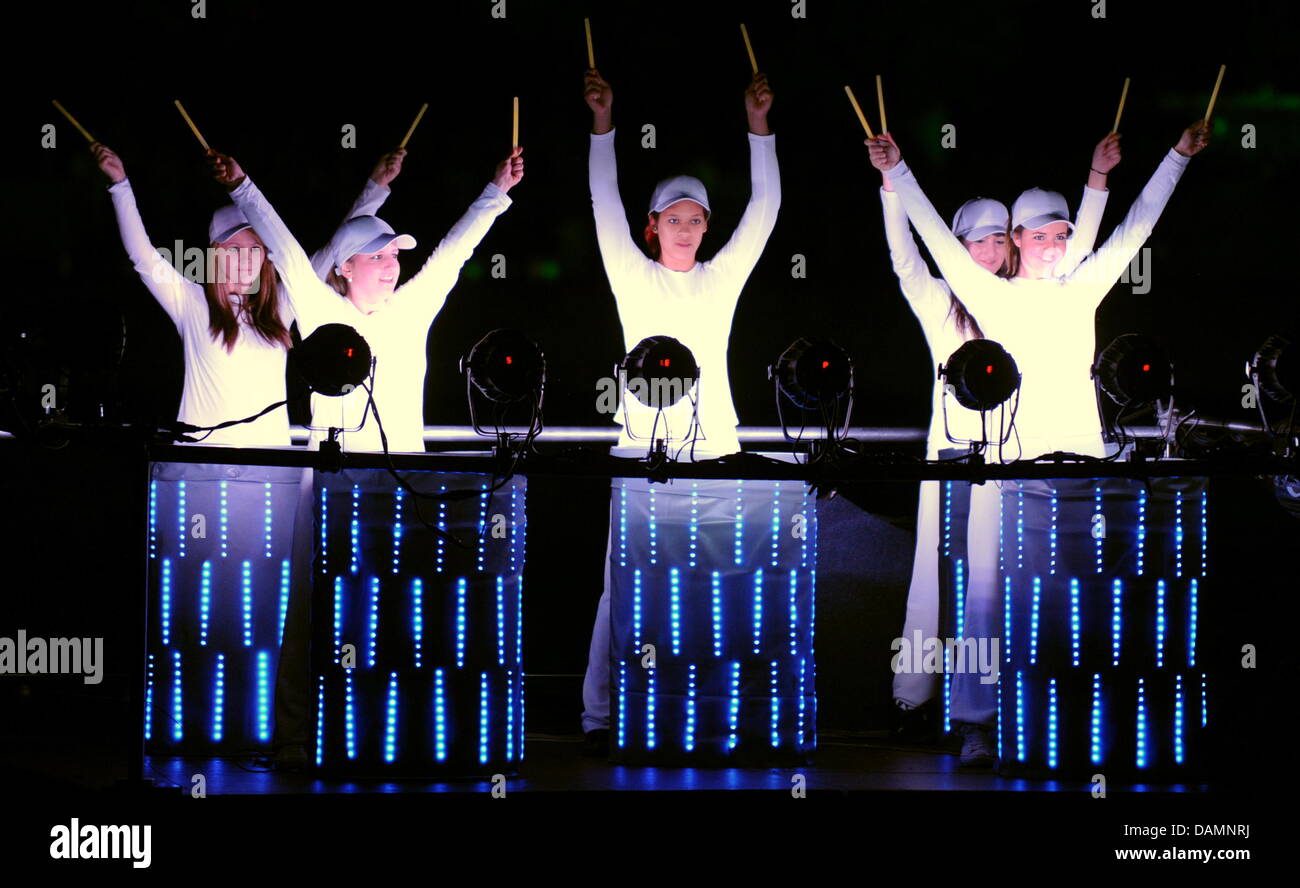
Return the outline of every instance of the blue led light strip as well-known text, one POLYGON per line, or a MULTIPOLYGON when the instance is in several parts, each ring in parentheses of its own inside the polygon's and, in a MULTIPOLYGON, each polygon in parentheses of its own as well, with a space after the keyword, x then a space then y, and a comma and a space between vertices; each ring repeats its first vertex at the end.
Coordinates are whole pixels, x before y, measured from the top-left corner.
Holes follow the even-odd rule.
POLYGON ((1145 691, 1144 678, 1138 678, 1137 693, 1136 747, 1136 766, 1140 769, 1145 768, 1147 764, 1147 725, 1145 701, 1145 691))
POLYGON ((498 659, 498 666, 505 666, 505 654, 506 638, 505 623, 506 617, 505 610, 504 577, 499 574, 496 578, 497 631, 498 659))
POLYGON ((694 751, 695 744, 696 694, 696 664, 688 664, 688 682, 687 695, 685 703, 686 717, 685 724, 684 747, 685 751, 690 752, 694 751))
POLYGON ((336 665, 340 664, 342 641, 343 617, 343 593, 342 578, 337 575, 334 579, 334 661, 336 665))
POLYGON ((279 619, 278 644, 282 644, 284 631, 286 625, 291 585, 291 574, 290 561, 282 558, 280 576, 280 602, 279 619))
POLYGON ((722 654, 722 604, 720 572, 715 570, 711 574, 711 603, 713 638, 713 646, 714 656, 720 658, 722 654))
POLYGON ((1080 583, 1078 579, 1071 577, 1070 582, 1070 608, 1072 655, 1072 665, 1076 667, 1080 666, 1081 645, 1080 583))
POLYGON ((775 481, 773 491, 773 502, 771 528, 771 564, 774 568, 778 565, 779 545, 781 534, 780 511, 780 481, 775 481))
POLYGON ((956 621, 956 638, 964 638, 965 578, 964 560, 959 558, 955 563, 955 595, 956 621))
POLYGON ((243 645, 250 648, 253 643, 253 605, 251 563, 246 560, 242 562, 241 582, 243 609, 243 645))
POLYGON ((385 719, 384 758, 385 763, 394 763, 396 756, 396 744, 398 709, 398 687, 397 674, 394 670, 390 674, 385 719))
POLYGON ((483 671, 480 676, 480 707, 479 730, 479 764, 486 764, 488 760, 489 738, 489 712, 488 679, 487 673, 483 671))
POLYGON ((1194 668, 1196 664, 1196 653, 1198 610, 1198 578, 1192 578, 1189 585, 1188 647, 1188 668, 1194 668))
POLYGON ((401 551, 402 532, 403 490, 399 485, 394 492, 394 520, 392 526, 392 544, 391 571, 395 576, 399 571, 401 551))
POLYGON ((1182 680, 1181 674, 1175 676, 1175 700, 1173 750, 1175 763, 1180 765, 1184 763, 1184 710, 1182 680))
POLYGON ((258 651, 256 655, 257 683, 257 699, 256 703, 257 721, 257 737, 260 742, 270 742, 271 737, 270 726, 270 716, 271 712, 270 691, 269 654, 265 651, 258 651))
POLYGON ((169 558, 162 558, 162 564, 160 586, 160 623, 161 643, 165 646, 170 644, 171 596, 171 562, 169 558))
POLYGON ((318 767, 322 765, 324 748, 324 737, 323 728, 325 712, 324 681, 323 675, 318 678, 318 699, 315 762, 318 767))
POLYGON ((376 664, 379 618, 380 584, 378 576, 371 576, 370 581, 370 621, 369 632, 370 640, 368 652, 368 666, 374 668, 376 664))
POLYGON ((1022 762, 1026 760, 1026 748, 1024 722, 1024 691, 1023 672, 1018 670, 1016 674, 1016 724, 1017 746, 1017 759, 1022 762))
POLYGON ((1041 589, 1041 577, 1034 576, 1032 586, 1032 596, 1029 639, 1029 665, 1036 664, 1038 641, 1041 589))
POLYGON ((181 651, 173 650, 172 720, 172 732, 173 740, 177 742, 181 741, 183 737, 182 666, 181 651))
POLYGON ((798 575, 796 569, 791 569, 789 577, 789 631, 790 653, 792 658, 797 655, 797 626, 798 622, 797 605, 798 575))
POLYGON ((272 486, 270 482, 264 482, 264 512, 263 521, 264 543, 264 557, 272 558, 272 539, 273 517, 272 486))
POLYGON ((457 579, 456 640, 456 659, 458 668, 463 668, 465 656, 466 638, 466 612, 467 580, 464 576, 457 579))
POLYGON ((1048 696, 1047 754, 1047 764, 1050 769, 1055 769, 1058 763, 1057 752, 1058 733, 1057 714, 1057 699, 1056 678, 1049 679, 1048 696))
POLYGON ((1175 578, 1181 578, 1182 574, 1183 546, 1183 522, 1182 517, 1183 505, 1182 492, 1177 490, 1175 501, 1175 578))
POLYGON ((621 749, 626 747, 627 709, 626 702, 627 688, 626 661, 620 660, 619 665, 618 716, 618 745, 621 749))
POLYGON ((352 506, 350 528, 351 551, 350 572, 354 574, 358 572, 360 549, 359 537, 360 533, 359 510, 359 504, 360 496, 359 485, 354 484, 352 492, 352 506))
POLYGON ((674 567, 669 570, 670 588, 670 616, 672 651, 675 656, 680 654, 681 632, 681 621, 680 606, 681 592, 678 568, 674 567))
POLYGON ((737 735, 740 703, 739 695, 740 665, 739 661, 732 661, 731 666, 731 675, 729 687, 729 699, 728 722, 729 727, 728 750, 735 749, 738 741, 737 735))
POLYGON ((754 573, 753 607, 753 653, 757 655, 761 652, 761 643, 763 608, 763 571, 761 567, 754 573))
POLYGON ((653 750, 656 746, 656 728, 655 723, 656 693, 655 672, 652 667, 648 672, 648 682, 646 708, 646 749, 653 750))
POLYGON ((657 528, 656 495, 652 485, 649 490, 649 531, 650 565, 657 565, 657 528))
POLYGON ((1057 534, 1058 503, 1056 490, 1053 488, 1050 500, 1051 509, 1049 522, 1049 575, 1054 575, 1056 566, 1057 534))
POLYGON ((779 706, 777 660, 771 660, 770 665, 770 743, 773 748, 778 748, 780 744, 779 731, 779 706))
POLYGON ((414 665, 417 670, 422 667, 423 610, 423 591, 422 580, 419 576, 412 579, 412 629, 414 665))
POLYGON ((212 721, 212 739, 214 743, 220 743, 223 738, 224 704, 224 682, 225 662, 223 653, 218 653, 216 663, 214 682, 212 721))
POLYGON ((186 510, 186 482, 182 479, 178 484, 178 557, 182 558, 186 557, 186 544, 188 533, 186 510))
POLYGON ((228 554, 228 497, 227 482, 223 480, 219 484, 219 536, 221 557, 225 558, 228 554))
POLYGON ((1159 579, 1156 586, 1156 615, 1155 619, 1156 667, 1163 667, 1164 645, 1166 629, 1165 612, 1165 580, 1159 579))
POLYGON ((1092 704, 1090 726, 1090 760, 1093 765, 1102 765, 1102 689, 1100 673, 1094 673, 1092 684, 1092 704))
POLYGON ((690 516, 688 523, 688 567, 696 567, 698 529, 698 481, 692 479, 691 486, 692 486, 690 516))
POLYGON ((1111 622, 1112 636, 1112 667, 1118 667, 1120 662, 1122 635, 1122 580, 1118 577, 1113 580, 1112 589, 1112 618, 1111 622))
POLYGON ((445 761, 447 756, 446 707, 444 684, 444 669, 435 667, 434 706, 434 727, 435 759, 440 762, 445 761))
POLYGON ((738 566, 743 564, 743 483, 738 480, 737 485, 736 505, 734 527, 734 535, 733 550, 734 564, 738 566))
POLYGON ((199 607, 200 615, 200 646, 206 646, 207 644, 210 621, 211 591, 211 561, 204 560, 201 569, 199 607))

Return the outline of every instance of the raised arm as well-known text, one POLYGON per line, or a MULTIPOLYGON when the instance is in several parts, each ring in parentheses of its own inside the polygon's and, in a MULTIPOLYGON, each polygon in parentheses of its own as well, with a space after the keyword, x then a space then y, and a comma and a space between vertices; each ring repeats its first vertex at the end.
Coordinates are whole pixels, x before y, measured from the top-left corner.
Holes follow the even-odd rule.
POLYGON ((1069 275, 1093 250, 1109 193, 1107 187, 1108 174, 1119 163, 1121 156, 1118 133, 1110 133, 1094 148, 1087 180, 1076 216, 1074 231, 1068 241, 1066 251, 1056 268, 1057 277, 1069 275))
POLYGON ((755 74, 745 93, 745 99, 749 128, 751 195, 747 207, 730 239, 710 261, 710 266, 746 278, 757 262, 775 225, 781 201, 780 179, 773 135, 768 125, 767 116, 774 98, 764 74, 760 72, 755 74))
POLYGON ((333 265, 342 225, 354 217, 365 215, 376 215, 391 193, 389 185, 401 171, 401 165, 407 150, 400 148, 381 157, 363 187, 362 191, 350 208, 328 243, 312 255, 311 262, 319 279, 325 280, 333 265))
POLYGON ((434 316, 440 311, 462 268, 498 216, 513 203, 506 193, 523 178, 522 147, 515 147, 509 156, 498 165, 493 181, 488 183, 466 212, 452 227, 416 274, 393 294, 389 304, 418 312, 431 323, 434 316))
POLYGON ((977 264, 965 247, 944 222, 920 188, 915 176, 902 159, 897 148, 887 136, 868 141, 873 166, 889 175, 890 183, 903 205, 912 224, 935 260, 946 282, 987 330, 996 317, 1004 317, 1014 311, 1009 299, 999 298, 1011 295, 1011 285, 977 264))
POLYGON ((337 317, 342 298, 318 278, 308 256, 264 195, 231 157, 211 151, 209 158, 215 179, 229 189, 231 198, 244 214, 264 244, 285 285, 289 302, 297 319, 302 337, 308 336, 319 326, 337 317))
POLYGON ((184 278, 159 252, 151 243, 139 214, 133 191, 124 171, 124 167, 117 155, 102 143, 94 143, 91 148, 98 165, 112 183, 109 188, 122 242, 133 266, 150 292, 180 330, 185 299, 203 299, 202 287, 184 278))
POLYGON ((584 78, 584 99, 593 112, 593 125, 590 138, 589 157, 589 183, 598 244, 606 272, 612 281, 627 271, 649 260, 632 238, 618 187, 614 144, 615 132, 612 121, 612 90, 595 69, 587 69, 584 78))
POLYGON ((1169 200, 1191 157, 1203 150, 1209 140, 1204 121, 1197 121, 1184 130, 1176 146, 1169 150, 1123 220, 1099 250, 1084 260, 1067 280, 1080 285, 1080 293, 1099 304, 1150 235, 1158 218, 1169 200))
POLYGON ((946 283, 933 277, 909 228, 907 214, 898 196, 887 185, 880 190, 885 233, 893 269, 900 282, 900 289, 914 312, 925 326, 941 324, 950 310, 950 291, 946 283))

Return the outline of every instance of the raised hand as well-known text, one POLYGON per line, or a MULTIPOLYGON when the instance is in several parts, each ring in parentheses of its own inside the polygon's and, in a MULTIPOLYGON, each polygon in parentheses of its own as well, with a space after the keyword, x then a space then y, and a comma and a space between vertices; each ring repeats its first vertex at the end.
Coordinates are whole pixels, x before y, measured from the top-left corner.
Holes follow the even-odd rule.
POLYGON ((208 149, 207 156, 209 166, 215 180, 231 191, 235 188, 244 180, 245 175, 240 167, 233 157, 219 153, 213 149, 208 149))
POLYGON ((602 79, 597 69, 586 69, 584 76, 584 99, 595 115, 609 115, 612 110, 612 87, 602 79))
POLYGON ((402 162, 408 150, 402 148, 398 148, 380 158, 371 174, 370 179, 379 185, 386 187, 400 174, 402 162))
POLYGON ((1110 133, 1095 146, 1091 160, 1091 166, 1092 170, 1103 175, 1107 174, 1121 161, 1121 154, 1119 142, 1121 134, 1115 133, 1110 133))
POLYGON ((510 155, 498 164, 492 181, 502 192, 507 192, 522 180, 524 173, 524 163, 522 156, 523 146, 513 148, 510 155))
POLYGON ((91 151, 95 156, 97 164, 113 184, 123 181, 126 177, 121 159, 110 149, 98 141, 89 146, 91 151))
POLYGON ((1187 157, 1193 156, 1209 145, 1209 130, 1206 121, 1202 119, 1194 122, 1183 131, 1174 149, 1180 154, 1187 157))
POLYGON ((882 133, 871 139, 863 140, 869 149, 869 158, 872 166, 884 173, 892 169, 901 159, 901 153, 892 136, 887 133, 882 133))
POLYGON ((766 122, 768 113, 771 107, 774 95, 768 84, 766 76, 762 71, 754 74, 752 79, 744 94, 744 98, 747 116, 750 124, 750 130, 756 134, 765 135, 770 133, 766 122))

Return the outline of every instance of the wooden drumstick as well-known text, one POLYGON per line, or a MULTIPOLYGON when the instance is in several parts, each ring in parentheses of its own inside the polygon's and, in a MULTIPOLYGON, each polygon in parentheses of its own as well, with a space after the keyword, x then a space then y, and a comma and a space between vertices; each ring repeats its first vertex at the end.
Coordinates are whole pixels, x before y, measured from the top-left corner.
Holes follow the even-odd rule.
POLYGON ((206 152, 211 150, 207 142, 206 142, 179 100, 175 100, 174 103, 182 116, 206 152))
POLYGON ((1126 77, 1124 83, 1120 101, 1111 132, 1113 134, 1117 132, 1130 82, 1130 78, 1126 77))
POLYGON ((752 72, 756 74, 759 70, 757 65, 755 56, 749 36, 745 25, 741 23, 740 27, 752 68, 752 72))
POLYGON ((1217 97, 1226 69, 1226 65, 1221 65, 1209 102, 1204 119, 1207 125, 1214 107, 1217 97))
POLYGON ((512 148, 517 148, 519 144, 519 100, 516 95, 513 99, 513 113, 512 136, 512 148))
POLYGON ((869 139, 874 139, 875 137, 850 87, 845 84, 844 89, 869 139))
POLYGON ((93 144, 95 140, 83 126, 56 100, 52 100, 54 105, 68 120, 89 142, 93 144))
POLYGON ((399 144, 398 149, 404 149, 423 116, 428 107, 428 102, 422 104, 414 120, 410 126, 405 136, 399 144))
POLYGON ((885 106, 883 98, 882 80, 880 75, 876 75, 876 88, 880 113, 881 127, 882 134, 887 133, 887 127, 885 110, 885 106))
POLYGON ((589 17, 584 19, 584 27, 586 39, 588 62, 589 69, 595 69, 593 44, 589 17))

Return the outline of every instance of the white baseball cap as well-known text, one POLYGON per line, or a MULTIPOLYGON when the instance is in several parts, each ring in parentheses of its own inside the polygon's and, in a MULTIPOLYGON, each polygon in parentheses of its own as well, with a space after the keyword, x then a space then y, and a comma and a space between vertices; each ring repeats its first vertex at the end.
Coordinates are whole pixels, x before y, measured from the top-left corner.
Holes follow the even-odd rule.
POLYGON ((413 249, 416 245, 416 240, 408 234, 397 235, 392 227, 377 217, 372 215, 356 216, 348 221, 339 229, 337 237, 337 246, 331 259, 336 273, 341 273, 341 265, 355 255, 363 253, 376 253, 392 243, 396 243, 399 249, 413 249))
POLYGON ((234 204, 228 204, 215 211, 210 222, 209 229, 210 242, 216 244, 224 243, 240 231, 252 227, 246 217, 240 209, 234 204))
POLYGON ((1056 222, 1065 222, 1072 233, 1075 225, 1070 221, 1068 205, 1063 195, 1035 187, 1023 192, 1014 203, 1012 209, 1012 229, 1023 227, 1028 230, 1043 228, 1056 222))
POLYGON ((996 200, 978 197, 964 203, 957 211, 953 219, 952 230, 957 237, 972 241, 978 241, 989 235, 1006 232, 1009 213, 1005 205, 996 200))
POLYGON ((650 201, 650 212, 657 213, 682 200, 690 200, 700 205, 707 214, 711 212, 705 187, 701 181, 691 176, 680 175, 661 181, 655 188, 650 201))

